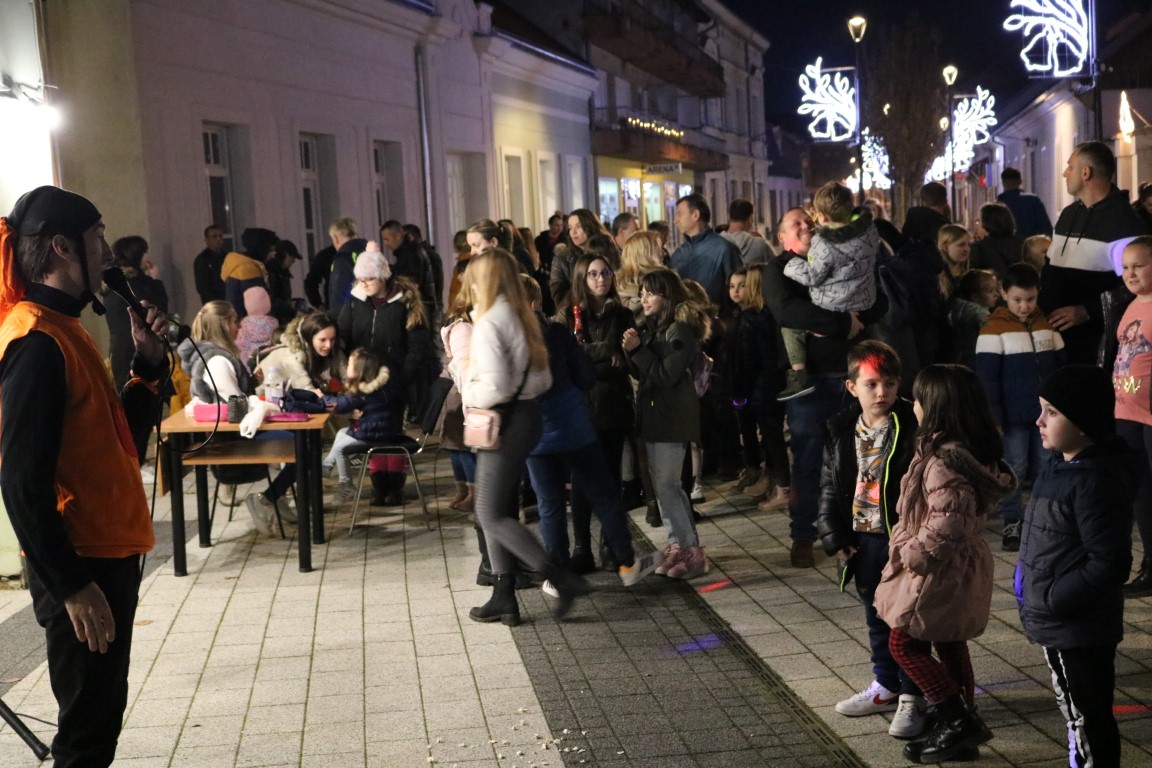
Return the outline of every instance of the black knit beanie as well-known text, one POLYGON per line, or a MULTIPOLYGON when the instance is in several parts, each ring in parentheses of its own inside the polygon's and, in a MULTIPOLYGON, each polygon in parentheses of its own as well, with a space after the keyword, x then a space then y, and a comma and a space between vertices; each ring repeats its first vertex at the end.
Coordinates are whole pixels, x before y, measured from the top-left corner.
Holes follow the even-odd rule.
POLYGON ((1038 395, 1048 402, 1096 443, 1115 435, 1115 394, 1111 378, 1103 369, 1092 365, 1077 364, 1065 366, 1055 371, 1041 382, 1038 395))

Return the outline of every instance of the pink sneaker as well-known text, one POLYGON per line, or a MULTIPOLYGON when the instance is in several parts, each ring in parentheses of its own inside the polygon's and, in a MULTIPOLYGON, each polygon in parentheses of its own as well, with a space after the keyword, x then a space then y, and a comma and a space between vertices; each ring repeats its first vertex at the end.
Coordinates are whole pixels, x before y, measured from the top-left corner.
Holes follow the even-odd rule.
POLYGON ((668 569, 667 577, 686 580, 698 577, 707 573, 710 568, 702 546, 686 547, 682 551, 682 555, 674 565, 668 569))
POLYGON ((684 551, 678 544, 668 544, 663 552, 663 559, 660 565, 655 568, 653 572, 658 575, 668 575, 668 571, 683 557, 684 551))

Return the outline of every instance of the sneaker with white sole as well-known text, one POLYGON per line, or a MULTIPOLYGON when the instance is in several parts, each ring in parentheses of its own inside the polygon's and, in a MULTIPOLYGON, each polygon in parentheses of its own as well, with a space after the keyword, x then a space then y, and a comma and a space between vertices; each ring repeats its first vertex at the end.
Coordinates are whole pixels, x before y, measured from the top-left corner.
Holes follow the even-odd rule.
POLYGON ((541 591, 545 594, 553 598, 560 598, 560 593, 551 582, 550 580, 545 580, 541 586, 541 591))
POLYGON ((696 578, 707 573, 710 568, 702 546, 691 546, 683 549, 682 555, 674 565, 668 570, 666 575, 670 578, 686 580, 696 578))
POLYGON ((890 736, 903 739, 911 739, 920 736, 925 730, 927 716, 926 703, 923 697, 912 694, 900 694, 899 702, 888 731, 890 736))
POLYGON ((629 587, 633 586, 650 574, 656 571, 663 564, 664 556, 662 552, 653 552, 636 557, 632 566, 619 566, 618 574, 624 586, 629 587))
POLYGON ((275 519, 275 510, 272 503, 261 493, 253 493, 246 498, 245 503, 256 530, 261 534, 268 536, 274 536, 273 523, 275 519))
POLYGON ((840 714, 851 717, 859 717, 898 710, 900 695, 887 689, 876 680, 869 687, 849 698, 838 702, 835 707, 835 711, 840 714))
POLYGON ((677 544, 669 544, 664 549, 662 555, 662 562, 654 568, 654 573, 658 575, 666 575, 669 569, 682 557, 683 551, 681 547, 677 544))
POLYGON ((701 485, 699 481, 696 481, 690 494, 690 500, 695 503, 703 503, 706 499, 703 486, 701 485))
POLYGON ((355 483, 350 479, 340 479, 337 492, 337 496, 340 501, 350 501, 355 498, 357 489, 355 483))

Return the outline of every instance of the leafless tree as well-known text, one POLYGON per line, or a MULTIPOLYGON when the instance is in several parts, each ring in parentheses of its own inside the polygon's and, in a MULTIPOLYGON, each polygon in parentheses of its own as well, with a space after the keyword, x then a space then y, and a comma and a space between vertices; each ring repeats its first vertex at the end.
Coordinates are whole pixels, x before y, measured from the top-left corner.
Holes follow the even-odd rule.
POLYGON ((916 14, 912 14, 896 25, 878 26, 865 40, 862 92, 865 123, 882 140, 889 154, 890 176, 893 182, 893 219, 901 221, 914 192, 922 185, 925 172, 946 144, 946 132, 941 129, 940 119, 946 115, 947 90, 942 75, 944 63, 940 48, 941 32, 916 14))

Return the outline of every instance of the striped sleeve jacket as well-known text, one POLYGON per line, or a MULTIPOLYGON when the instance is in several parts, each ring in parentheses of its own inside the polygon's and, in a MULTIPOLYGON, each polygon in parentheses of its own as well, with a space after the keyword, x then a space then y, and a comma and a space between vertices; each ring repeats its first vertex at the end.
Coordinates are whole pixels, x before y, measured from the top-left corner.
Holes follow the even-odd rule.
POLYGON ((1036 311, 1023 323, 1004 306, 993 312, 981 328, 976 345, 975 370, 983 385, 996 421, 1002 427, 1030 425, 1039 417, 1038 385, 1043 378, 1065 363, 1064 342, 1059 332, 1053 329, 1042 312, 1036 311))

